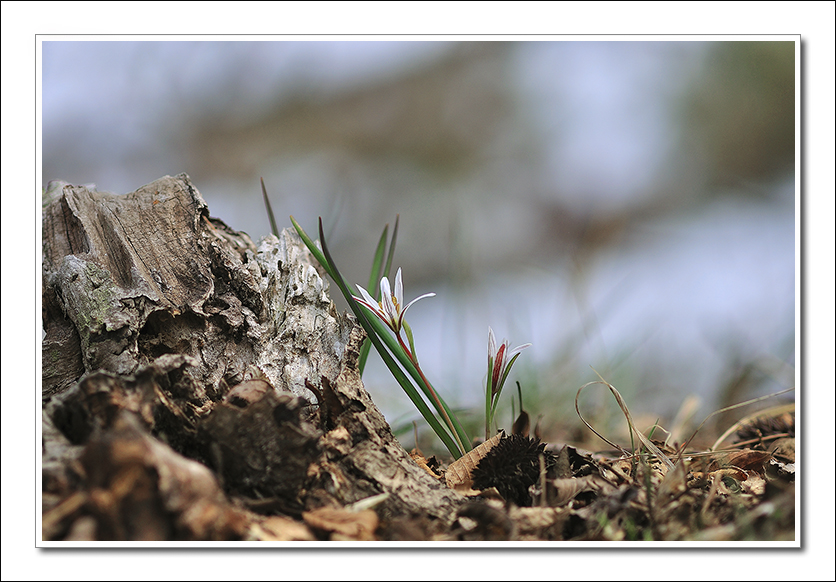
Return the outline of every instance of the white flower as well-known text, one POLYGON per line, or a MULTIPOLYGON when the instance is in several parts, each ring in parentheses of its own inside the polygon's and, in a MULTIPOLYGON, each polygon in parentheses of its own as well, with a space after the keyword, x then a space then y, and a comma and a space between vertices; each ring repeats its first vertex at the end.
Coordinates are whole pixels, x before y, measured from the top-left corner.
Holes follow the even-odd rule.
POLYGON ((493 330, 489 326, 488 349, 489 366, 492 361, 492 368, 490 372, 491 391, 492 395, 496 395, 501 388, 513 362, 517 355, 524 349, 532 345, 531 343, 523 344, 512 349, 509 349, 509 342, 505 339, 497 350, 496 342, 493 330))
POLYGON ((404 316, 408 308, 420 299, 435 296, 435 293, 428 293, 418 297, 403 307, 403 292, 402 273, 399 267, 395 277, 394 294, 391 290, 388 278, 384 277, 380 280, 381 301, 377 302, 362 286, 356 285, 363 298, 354 296, 354 299, 365 306, 388 325, 397 335, 403 324, 404 316))

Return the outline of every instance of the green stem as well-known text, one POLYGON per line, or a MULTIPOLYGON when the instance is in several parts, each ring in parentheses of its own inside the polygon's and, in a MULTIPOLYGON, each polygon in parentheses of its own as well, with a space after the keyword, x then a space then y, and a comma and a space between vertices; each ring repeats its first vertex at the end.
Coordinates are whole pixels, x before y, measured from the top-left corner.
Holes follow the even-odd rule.
MULTIPOLYGON (((359 322, 363 326, 372 342, 386 365, 412 401, 454 457, 458 459, 464 454, 465 449, 460 449, 429 409, 406 377, 383 346, 373 322, 382 323, 376 318, 369 319, 354 299, 345 281, 340 274, 331 256, 326 243, 320 218, 319 227, 320 241, 322 245, 322 255, 328 266, 326 268, 342 292, 359 322)), ((296 230, 301 230, 298 226, 296 230)))
POLYGON ((419 374, 424 384, 427 388, 433 401, 442 414, 448 427, 455 438, 460 449, 463 453, 467 450, 464 446, 451 420, 446 407, 442 405, 437 394, 421 369, 417 360, 404 343, 399 333, 396 335, 401 347, 415 367, 419 374))
POLYGON ((489 356, 488 361, 488 372, 486 384, 486 397, 485 420, 485 439, 486 441, 490 439, 491 426, 492 422, 491 407, 493 399, 492 371, 493 367, 493 357, 489 356))
MULTIPOLYGON (((412 361, 408 358, 391 332, 391 328, 378 317, 373 315, 367 318, 377 335, 386 345, 391 353, 408 373, 430 401, 436 408, 439 414, 444 414, 442 410, 446 411, 452 421, 461 442, 470 443, 470 439, 466 432, 448 406, 441 395, 436 393, 438 400, 433 400, 418 371, 412 361), (440 402, 441 408, 437 407, 440 402)), ((365 306, 360 306, 364 313, 368 311, 365 306)), ((467 447, 463 452, 470 451, 467 447)), ((351 303, 357 303, 351 298, 351 303)))
POLYGON ((366 316, 364 307, 357 303, 348 288, 347 282, 343 279, 331 257, 325 241, 321 221, 319 227, 322 250, 318 248, 292 216, 289 216, 293 225, 300 237, 317 260, 340 289, 354 314, 390 371, 427 422, 455 458, 461 457, 470 448, 465 448, 463 443, 470 443, 469 438, 461 425, 440 396, 436 394, 437 399, 432 399, 426 386, 414 364, 403 352, 395 341, 387 326, 378 318, 366 316), (392 356, 396 358, 436 407, 439 412, 450 420, 455 428, 453 433, 456 437, 455 442, 430 410, 394 360, 392 356), (388 349, 384 348, 381 339, 388 349))
POLYGON ((495 418, 496 410, 498 405, 499 397, 505 382, 510 372, 510 370, 513 364, 520 355, 518 352, 510 361, 506 366, 504 372, 501 377, 498 383, 498 387, 492 407, 491 412, 491 419, 495 418))

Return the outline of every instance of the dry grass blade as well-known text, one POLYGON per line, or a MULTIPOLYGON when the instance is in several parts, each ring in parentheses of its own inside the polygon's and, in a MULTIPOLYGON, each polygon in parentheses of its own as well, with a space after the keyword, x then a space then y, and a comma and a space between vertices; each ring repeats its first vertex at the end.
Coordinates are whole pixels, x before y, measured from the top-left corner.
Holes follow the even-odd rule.
POLYGON ((601 380, 590 382, 581 387, 576 394, 575 401, 575 406, 576 412, 583 423, 595 434, 607 443, 621 451, 625 456, 630 454, 620 446, 612 442, 604 437, 599 433, 584 419, 579 410, 578 400, 581 392, 584 388, 594 384, 602 384, 608 387, 618 404, 628 423, 629 428, 638 438, 645 447, 649 450, 670 469, 674 469, 674 465, 669 458, 640 431, 635 426, 627 406, 619 392, 609 383, 604 380, 596 370, 596 373, 601 380))
MULTIPOLYGON (((775 393, 741 402, 715 411, 708 415, 697 428, 691 436, 680 449, 679 453, 676 460, 678 462, 687 447, 710 418, 718 414, 781 395, 792 391, 796 388, 790 388, 785 390, 775 393)), ((737 423, 717 440, 711 448, 711 450, 716 450, 719 445, 731 434, 737 430, 737 425, 741 423, 737 423)), ((764 411, 757 414, 760 415, 764 414, 764 411)), ((794 409, 794 404, 791 405, 794 409)))
POLYGON ((759 411, 748 416, 738 421, 722 434, 712 446, 710 450, 717 450, 722 443, 731 435, 745 425, 759 418, 767 416, 777 416, 781 414, 795 410, 795 402, 790 404, 782 405, 759 411))

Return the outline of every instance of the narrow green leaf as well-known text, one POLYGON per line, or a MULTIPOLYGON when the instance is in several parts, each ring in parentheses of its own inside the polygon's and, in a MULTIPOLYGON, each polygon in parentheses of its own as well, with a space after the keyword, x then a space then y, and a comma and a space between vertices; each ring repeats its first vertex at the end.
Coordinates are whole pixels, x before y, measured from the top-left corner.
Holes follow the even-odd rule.
POLYGON ((263 196, 264 201, 268 215, 271 227, 272 233, 277 237, 279 237, 279 233, 278 229, 266 189, 264 182, 263 177, 261 179, 261 185, 263 196))
MULTIPOLYGON (((384 331, 384 338, 390 338, 387 331, 375 329, 375 322, 384 325, 375 318, 368 318, 361 307, 354 299, 345 281, 340 274, 331 256, 324 238, 324 233, 320 219, 320 239, 325 259, 334 280, 339 287, 359 322, 364 328, 387 367, 415 405, 454 457, 458 458, 465 452, 460 450, 447 431, 431 412, 423 400, 384 347, 379 336, 380 331, 384 331)), ((398 347, 394 353, 396 356, 400 354, 411 365, 409 361, 398 347)))
MULTIPOLYGON (((362 307, 354 300, 346 282, 339 273, 333 261, 328 260, 328 253, 320 221, 320 239, 323 251, 319 249, 291 215, 292 223, 305 244, 339 287, 350 307, 384 361, 390 371, 448 449, 458 459, 465 451, 460 452, 458 447, 449 434, 429 410, 412 385, 383 346, 381 340, 385 343, 389 350, 398 360, 441 414, 428 389, 424 384, 418 371, 401 349, 388 327, 376 317, 367 318, 362 307)), ((439 401, 449 416, 464 447, 469 447, 470 440, 457 418, 451 412, 445 401, 437 394, 439 401)))
POLYGON ((367 337, 363 342, 361 346, 358 361, 358 366, 359 372, 361 376, 363 375, 367 359, 370 352, 371 345, 370 341, 367 337))
MULTIPOLYGON (((380 344, 370 321, 361 311, 348 290, 348 286, 333 264, 313 242, 291 215, 291 221, 303 241, 314 256, 327 272, 338 286, 345 297, 358 320, 364 328, 389 369, 413 403, 418 409, 451 453, 457 458, 461 455, 456 453, 458 448, 453 440, 432 413, 403 373, 380 344)), ((320 236, 323 237, 322 228, 320 220, 320 236)), ((326 249, 325 243, 322 249, 326 249)))
POLYGON ((501 378, 498 384, 498 387, 492 407, 491 414, 492 419, 495 415, 500 395, 511 368, 513 364, 520 355, 521 354, 517 352, 507 365, 501 378))
MULTIPOLYGON (((436 403, 429 388, 425 385, 424 380, 412 361, 408 358, 401 348, 397 340, 388 327, 377 316, 367 317, 379 337, 386 345, 401 365, 410 375, 440 415, 443 416, 441 406, 445 410, 462 442, 462 446, 468 449, 471 441, 461 425, 440 394, 436 390, 435 392, 440 404, 436 403)), ((361 307, 366 312, 365 307, 361 307)))
POLYGON ((518 394, 520 405, 520 409, 522 414, 524 412, 522 399, 521 388, 519 381, 516 382, 516 383, 518 390, 518 394))
POLYGON ((336 278, 333 271, 322 252, 314 243, 302 228, 297 222, 291 214, 290 219, 294 227, 302 240, 310 251, 320 264, 326 271, 331 278, 336 282, 336 278))
POLYGON ((453 412, 442 398, 436 391, 438 397, 448 416, 453 424, 462 446, 466 449, 464 452, 469 452, 472 447, 472 440, 458 420, 457 416, 453 412))
MULTIPOLYGON (((377 246, 372 265, 369 281, 366 288, 374 297, 379 299, 379 287, 378 282, 380 281, 383 267, 383 256, 385 251, 388 234, 388 223, 384 228, 377 246)), ((358 364, 361 376, 362 376, 371 346, 370 340, 365 339, 361 347, 358 364)))
POLYGON ((390 244, 389 252, 387 258, 383 276, 389 277, 390 272, 397 238, 399 222, 399 215, 396 215, 396 219, 393 230, 392 238, 390 244))
POLYGON ((374 298, 379 299, 379 282, 382 277, 383 257, 385 251, 386 243, 388 236, 388 223, 384 228, 382 233, 375 253, 369 280, 368 284, 366 288, 371 293, 374 298))
POLYGON ((361 377, 364 371, 365 366, 370 350, 371 345, 370 341, 367 337, 363 342, 361 346, 360 351, 358 362, 358 366, 361 377))
POLYGON ((417 353, 415 349, 412 331, 411 328, 406 320, 404 320, 402 325, 406 333, 410 351, 417 362, 417 353))
POLYGON ((506 381, 512 367, 516 360, 521 354, 517 353, 511 359, 507 365, 500 381, 500 386, 503 386, 506 381))

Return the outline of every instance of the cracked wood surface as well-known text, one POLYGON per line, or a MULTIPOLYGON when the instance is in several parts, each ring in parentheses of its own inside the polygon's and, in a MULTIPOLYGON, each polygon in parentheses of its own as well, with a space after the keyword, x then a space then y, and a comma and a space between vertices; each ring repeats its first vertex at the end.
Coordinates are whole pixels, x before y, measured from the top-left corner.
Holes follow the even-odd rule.
POLYGON ((423 537, 446 525, 462 498, 418 466, 402 448, 362 384, 356 363, 363 334, 350 315, 336 313, 324 275, 292 228, 266 237, 256 246, 250 238, 209 216, 207 205, 186 174, 160 179, 124 196, 57 182, 50 183, 43 200, 43 413, 44 539, 261 539, 276 527, 265 524, 266 515, 294 519, 291 539, 328 539, 329 532, 299 521, 321 507, 343 507, 383 493, 376 510, 383 528, 416 513, 424 517, 423 537), (307 383, 326 391, 332 406, 322 407, 307 383))

